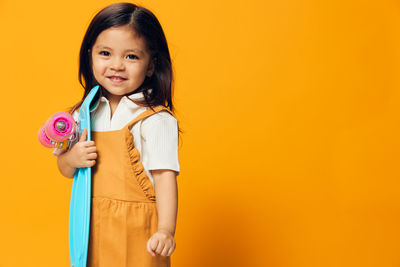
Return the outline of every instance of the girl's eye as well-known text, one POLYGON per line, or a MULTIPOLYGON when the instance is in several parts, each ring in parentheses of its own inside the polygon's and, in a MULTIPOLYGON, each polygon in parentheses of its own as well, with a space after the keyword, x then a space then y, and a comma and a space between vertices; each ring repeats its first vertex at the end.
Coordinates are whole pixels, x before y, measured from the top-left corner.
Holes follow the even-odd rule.
POLYGON ((131 58, 129 59, 138 59, 138 57, 136 56, 137 55, 131 54, 127 56, 131 58))
POLYGON ((105 51, 101 51, 100 54, 103 55, 107 56, 109 53, 110 52, 105 51), (105 53, 107 54, 102 54, 105 53))

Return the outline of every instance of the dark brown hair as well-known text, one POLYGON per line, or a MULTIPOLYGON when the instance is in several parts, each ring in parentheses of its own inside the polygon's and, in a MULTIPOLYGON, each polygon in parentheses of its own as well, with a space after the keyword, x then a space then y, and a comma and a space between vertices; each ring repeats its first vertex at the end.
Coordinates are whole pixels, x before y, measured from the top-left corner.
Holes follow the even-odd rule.
POLYGON ((158 20, 152 12, 145 8, 131 3, 123 2, 110 5, 98 12, 92 20, 86 32, 80 49, 79 64, 79 81, 85 90, 81 101, 69 109, 70 113, 80 107, 84 99, 92 88, 96 85, 100 86, 99 94, 95 99, 99 99, 102 95, 106 95, 106 90, 96 80, 92 72, 91 51, 94 44, 99 34, 103 31, 111 27, 115 27, 129 25, 139 37, 143 37, 150 53, 150 58, 155 60, 155 69, 153 74, 150 78, 146 76, 144 81, 140 87, 126 95, 128 95, 139 92, 143 93, 144 99, 140 100, 136 99, 129 99, 139 105, 152 108, 158 105, 162 105, 174 112, 174 107, 172 102, 173 88, 173 77, 171 59, 165 35, 161 26, 158 20))

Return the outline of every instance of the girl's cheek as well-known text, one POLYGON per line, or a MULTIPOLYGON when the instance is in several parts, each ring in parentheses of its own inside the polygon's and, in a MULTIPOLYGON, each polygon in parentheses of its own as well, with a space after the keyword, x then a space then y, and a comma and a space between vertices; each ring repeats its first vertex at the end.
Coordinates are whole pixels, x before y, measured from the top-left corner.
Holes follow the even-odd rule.
POLYGON ((103 72, 107 67, 107 66, 106 62, 99 61, 93 64, 93 69, 94 69, 98 72, 103 72))

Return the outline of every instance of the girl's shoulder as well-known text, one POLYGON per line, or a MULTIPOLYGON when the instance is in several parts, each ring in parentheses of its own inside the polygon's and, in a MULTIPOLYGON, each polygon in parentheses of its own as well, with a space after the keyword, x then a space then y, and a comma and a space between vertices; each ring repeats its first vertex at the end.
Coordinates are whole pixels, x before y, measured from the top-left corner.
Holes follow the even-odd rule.
POLYGON ((167 127, 171 128, 176 126, 178 121, 177 120, 174 115, 173 115, 167 111, 163 110, 153 114, 150 116, 142 120, 141 125, 144 129, 148 128, 159 127, 167 127))
POLYGON ((163 110, 158 112, 157 112, 144 119, 143 118, 142 124, 146 124, 153 123, 159 121, 174 121, 176 122, 177 120, 174 115, 173 116, 170 112, 163 110))

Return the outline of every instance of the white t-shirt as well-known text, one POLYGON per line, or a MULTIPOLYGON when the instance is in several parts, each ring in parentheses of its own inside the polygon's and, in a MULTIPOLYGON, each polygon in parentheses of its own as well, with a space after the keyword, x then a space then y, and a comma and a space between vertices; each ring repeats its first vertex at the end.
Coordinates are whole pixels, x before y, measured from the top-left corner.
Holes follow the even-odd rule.
MULTIPOLYGON (((178 172, 175 174, 179 175, 180 169, 178 154, 178 127, 177 120, 171 114, 166 111, 161 111, 150 116, 136 123, 131 129, 134 139, 134 144, 140 153, 140 159, 148 176, 154 186, 154 180, 149 171, 157 169, 169 169, 178 172)), ((111 112, 108 100, 103 95, 91 111, 92 131, 107 131, 120 130, 128 123, 148 108, 137 105, 126 97, 122 97, 110 121, 111 112)), ((128 95, 130 99, 138 99, 143 98, 143 92, 128 95)), ((62 149, 57 148, 53 151, 53 155, 58 156, 62 151, 62 149)), ((77 122, 78 120, 78 112, 74 111, 72 115, 77 122)))

